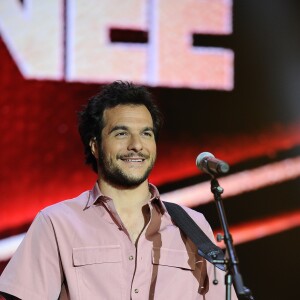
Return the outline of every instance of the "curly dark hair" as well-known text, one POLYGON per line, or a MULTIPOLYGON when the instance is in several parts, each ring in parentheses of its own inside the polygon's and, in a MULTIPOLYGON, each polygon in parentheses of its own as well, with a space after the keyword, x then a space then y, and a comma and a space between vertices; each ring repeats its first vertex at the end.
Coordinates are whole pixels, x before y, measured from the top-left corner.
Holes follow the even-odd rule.
POLYGON ((100 146, 101 144, 101 133, 104 126, 103 121, 103 114, 106 109, 115 107, 118 105, 124 105, 128 104, 137 105, 144 105, 150 112, 153 122, 155 139, 157 140, 163 122, 162 115, 157 105, 155 104, 151 94, 145 87, 133 84, 134 83, 123 81, 116 81, 103 87, 101 91, 89 99, 88 103, 78 115, 78 129, 84 146, 85 160, 86 164, 90 164, 93 170, 97 173, 98 169, 97 162, 93 154, 91 153, 90 144, 91 139, 95 138, 100 146))

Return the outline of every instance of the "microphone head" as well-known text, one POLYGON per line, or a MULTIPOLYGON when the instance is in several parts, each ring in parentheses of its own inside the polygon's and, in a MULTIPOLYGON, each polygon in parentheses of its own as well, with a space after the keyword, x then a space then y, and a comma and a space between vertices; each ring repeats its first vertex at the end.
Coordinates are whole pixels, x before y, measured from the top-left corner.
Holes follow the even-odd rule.
POLYGON ((220 172, 218 173, 225 174, 229 171, 230 167, 229 166, 226 162, 222 161, 219 165, 218 171, 220 172))
POLYGON ((196 165, 200 170, 204 171, 203 168, 203 163, 205 158, 210 157, 214 158, 215 157, 212 153, 208 152, 203 152, 199 154, 196 159, 196 165))
POLYGON ((229 170, 229 164, 221 160, 215 158, 215 157, 212 153, 208 152, 202 152, 204 153, 200 153, 196 159, 196 166, 202 171, 211 175, 211 176, 223 174, 227 173, 229 170))

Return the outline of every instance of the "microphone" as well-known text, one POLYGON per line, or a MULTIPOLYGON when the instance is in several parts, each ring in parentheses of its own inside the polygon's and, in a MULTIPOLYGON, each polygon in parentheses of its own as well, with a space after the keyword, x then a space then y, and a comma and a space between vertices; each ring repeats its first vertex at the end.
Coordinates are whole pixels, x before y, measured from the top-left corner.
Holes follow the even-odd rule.
POLYGON ((214 175, 219 175, 227 173, 229 171, 229 167, 228 163, 225 162, 216 158, 215 157, 212 153, 208 152, 202 152, 197 156, 196 161, 196 166, 203 172, 213 176, 214 175))

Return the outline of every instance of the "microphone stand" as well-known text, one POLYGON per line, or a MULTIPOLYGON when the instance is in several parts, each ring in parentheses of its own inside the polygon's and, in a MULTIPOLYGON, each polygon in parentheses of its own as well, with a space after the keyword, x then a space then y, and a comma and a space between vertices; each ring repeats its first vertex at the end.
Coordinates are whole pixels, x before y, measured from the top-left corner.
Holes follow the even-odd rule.
MULTIPOLYGON (((224 234, 221 238, 225 243, 228 255, 228 258, 224 262, 227 267, 227 271, 225 276, 226 292, 226 300, 231 300, 231 288, 232 282, 239 300, 254 300, 252 293, 248 288, 244 286, 243 282, 242 277, 239 270, 239 262, 234 249, 233 242, 231 235, 229 231, 228 224, 222 200, 221 195, 224 190, 219 184, 211 173, 212 178, 211 181, 211 192, 213 193, 216 204, 219 217, 224 234)), ((217 260, 213 262, 215 265, 221 261, 217 260)))

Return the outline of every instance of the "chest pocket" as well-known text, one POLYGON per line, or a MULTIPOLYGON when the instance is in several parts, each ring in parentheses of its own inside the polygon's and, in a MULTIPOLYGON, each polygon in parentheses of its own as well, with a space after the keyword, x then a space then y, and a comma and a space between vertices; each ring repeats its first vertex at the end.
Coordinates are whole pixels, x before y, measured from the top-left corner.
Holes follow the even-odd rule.
POLYGON ((98 246, 73 248, 73 265, 76 276, 78 291, 78 299, 82 300, 91 299, 98 299, 99 295, 105 295, 104 299, 122 299, 122 293, 121 288, 117 289, 113 287, 116 286, 120 287, 122 285, 121 281, 122 275, 122 260, 121 249, 119 245, 107 245, 103 246, 98 246))
POLYGON ((198 299, 204 288, 204 280, 206 276, 206 271, 205 264, 202 258, 195 253, 182 249, 157 248, 153 248, 152 253, 152 261, 153 267, 151 292, 160 291, 160 294, 154 299, 179 299, 184 297, 187 299, 198 299), (182 297, 178 295, 182 295, 182 290, 186 294, 182 297), (170 290, 172 290, 172 294, 170 294, 170 290))
POLYGON ((73 248, 73 264, 75 267, 94 264, 111 263, 117 263, 122 261, 121 256, 121 249, 119 245, 109 245, 107 246, 99 246, 87 247, 73 248))
POLYGON ((167 266, 172 267, 190 270, 194 271, 196 265, 195 254, 191 252, 183 251, 185 250, 180 250, 164 248, 153 248, 152 253, 152 263, 155 265, 167 266))

